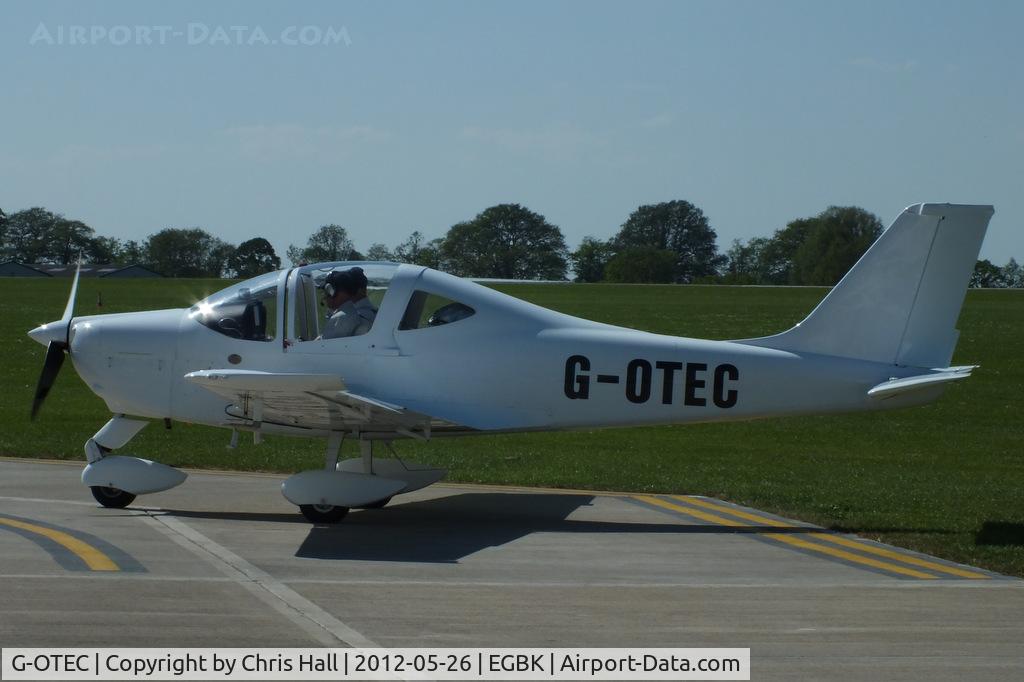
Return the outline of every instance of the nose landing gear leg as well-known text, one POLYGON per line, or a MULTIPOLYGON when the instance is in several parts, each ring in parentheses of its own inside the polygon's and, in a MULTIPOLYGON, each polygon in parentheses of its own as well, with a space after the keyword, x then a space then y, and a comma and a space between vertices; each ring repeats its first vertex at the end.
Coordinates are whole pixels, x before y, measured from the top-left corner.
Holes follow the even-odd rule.
POLYGON ((186 473, 160 463, 129 456, 109 456, 111 451, 124 446, 150 422, 144 420, 132 419, 119 414, 110 419, 85 445, 85 452, 88 463, 82 473, 82 482, 89 487, 96 501, 104 507, 123 508, 132 503, 137 495, 167 490, 185 481, 186 473))

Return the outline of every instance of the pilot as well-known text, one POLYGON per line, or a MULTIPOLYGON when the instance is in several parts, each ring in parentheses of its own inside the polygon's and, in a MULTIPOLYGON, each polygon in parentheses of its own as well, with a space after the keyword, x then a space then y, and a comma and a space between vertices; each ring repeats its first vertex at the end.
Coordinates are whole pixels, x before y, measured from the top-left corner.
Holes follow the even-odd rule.
POLYGON ((357 266, 346 270, 332 271, 323 283, 325 305, 329 308, 328 318, 321 337, 325 339, 362 335, 368 332, 375 318, 377 311, 367 296, 367 279, 362 269, 357 266))

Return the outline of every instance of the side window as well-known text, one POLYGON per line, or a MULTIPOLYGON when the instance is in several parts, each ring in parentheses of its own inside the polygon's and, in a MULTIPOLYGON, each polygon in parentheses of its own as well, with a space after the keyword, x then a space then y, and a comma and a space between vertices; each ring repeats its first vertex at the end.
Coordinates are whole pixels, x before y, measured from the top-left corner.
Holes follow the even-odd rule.
POLYGON ((475 314, 475 310, 469 306, 442 296, 423 291, 417 290, 411 297, 408 305, 399 326, 399 330, 413 330, 439 326, 456 322, 467 318, 475 314))
POLYGON ((319 334, 318 320, 319 312, 317 293, 313 279, 308 273, 302 273, 298 279, 298 286, 296 291, 295 328, 297 340, 306 341, 316 339, 319 334))

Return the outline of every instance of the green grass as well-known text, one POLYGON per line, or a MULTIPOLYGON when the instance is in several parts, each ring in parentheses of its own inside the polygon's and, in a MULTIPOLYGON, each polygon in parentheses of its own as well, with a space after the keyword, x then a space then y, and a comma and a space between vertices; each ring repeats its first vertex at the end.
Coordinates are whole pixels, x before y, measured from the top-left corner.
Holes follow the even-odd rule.
MULTIPOLYGON (((1024 576, 1024 421, 1021 417, 1021 397, 1024 393, 1024 291, 969 291, 960 323, 962 333, 954 363, 982 365, 971 379, 950 388, 938 403, 925 407, 885 413, 585 432, 493 436, 398 444, 403 456, 450 468, 450 480, 494 483, 710 495, 1009 574, 1024 576)), ((575 315, 658 332, 708 338, 738 338, 781 331, 804 316, 824 294, 824 289, 582 285, 514 285, 501 288, 513 295, 575 315)), ((24 335, 31 326, 59 318, 67 295, 68 280, 0 279, 0 298, 5 384, 0 399, 0 455, 80 459, 84 442, 109 416, 104 406, 67 366, 36 424, 26 418, 44 350, 24 335)), ((322 443, 310 440, 271 437, 258 447, 245 440, 237 451, 226 450, 228 431, 178 424, 169 432, 154 423, 132 442, 129 450, 173 465, 290 472, 322 465, 322 443)), ((185 306, 226 283, 217 280, 82 281, 77 314, 92 313, 101 289, 105 312, 185 306)))

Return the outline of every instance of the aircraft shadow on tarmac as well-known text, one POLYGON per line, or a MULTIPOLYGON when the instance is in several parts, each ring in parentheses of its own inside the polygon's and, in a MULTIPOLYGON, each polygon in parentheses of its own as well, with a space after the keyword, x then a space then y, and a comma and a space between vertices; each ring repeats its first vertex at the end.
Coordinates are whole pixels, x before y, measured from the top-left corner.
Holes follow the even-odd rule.
POLYGON ((1018 523, 994 521, 985 521, 975 538, 975 545, 1004 546, 1024 546, 1024 524, 1018 523))
MULTIPOLYGON (((784 528, 760 526, 725 526, 683 523, 653 523, 580 520, 567 518, 576 510, 592 504, 593 496, 577 495, 475 492, 389 506, 381 510, 352 511, 340 524, 313 526, 296 553, 296 557, 329 560, 385 561, 429 563, 452 563, 487 548, 501 546, 537 532, 560 533, 650 533, 667 534, 797 533, 814 532, 814 528, 784 528)), ((200 518, 247 521, 308 523, 297 514, 184 511, 165 509, 164 513, 183 518, 200 518)))

